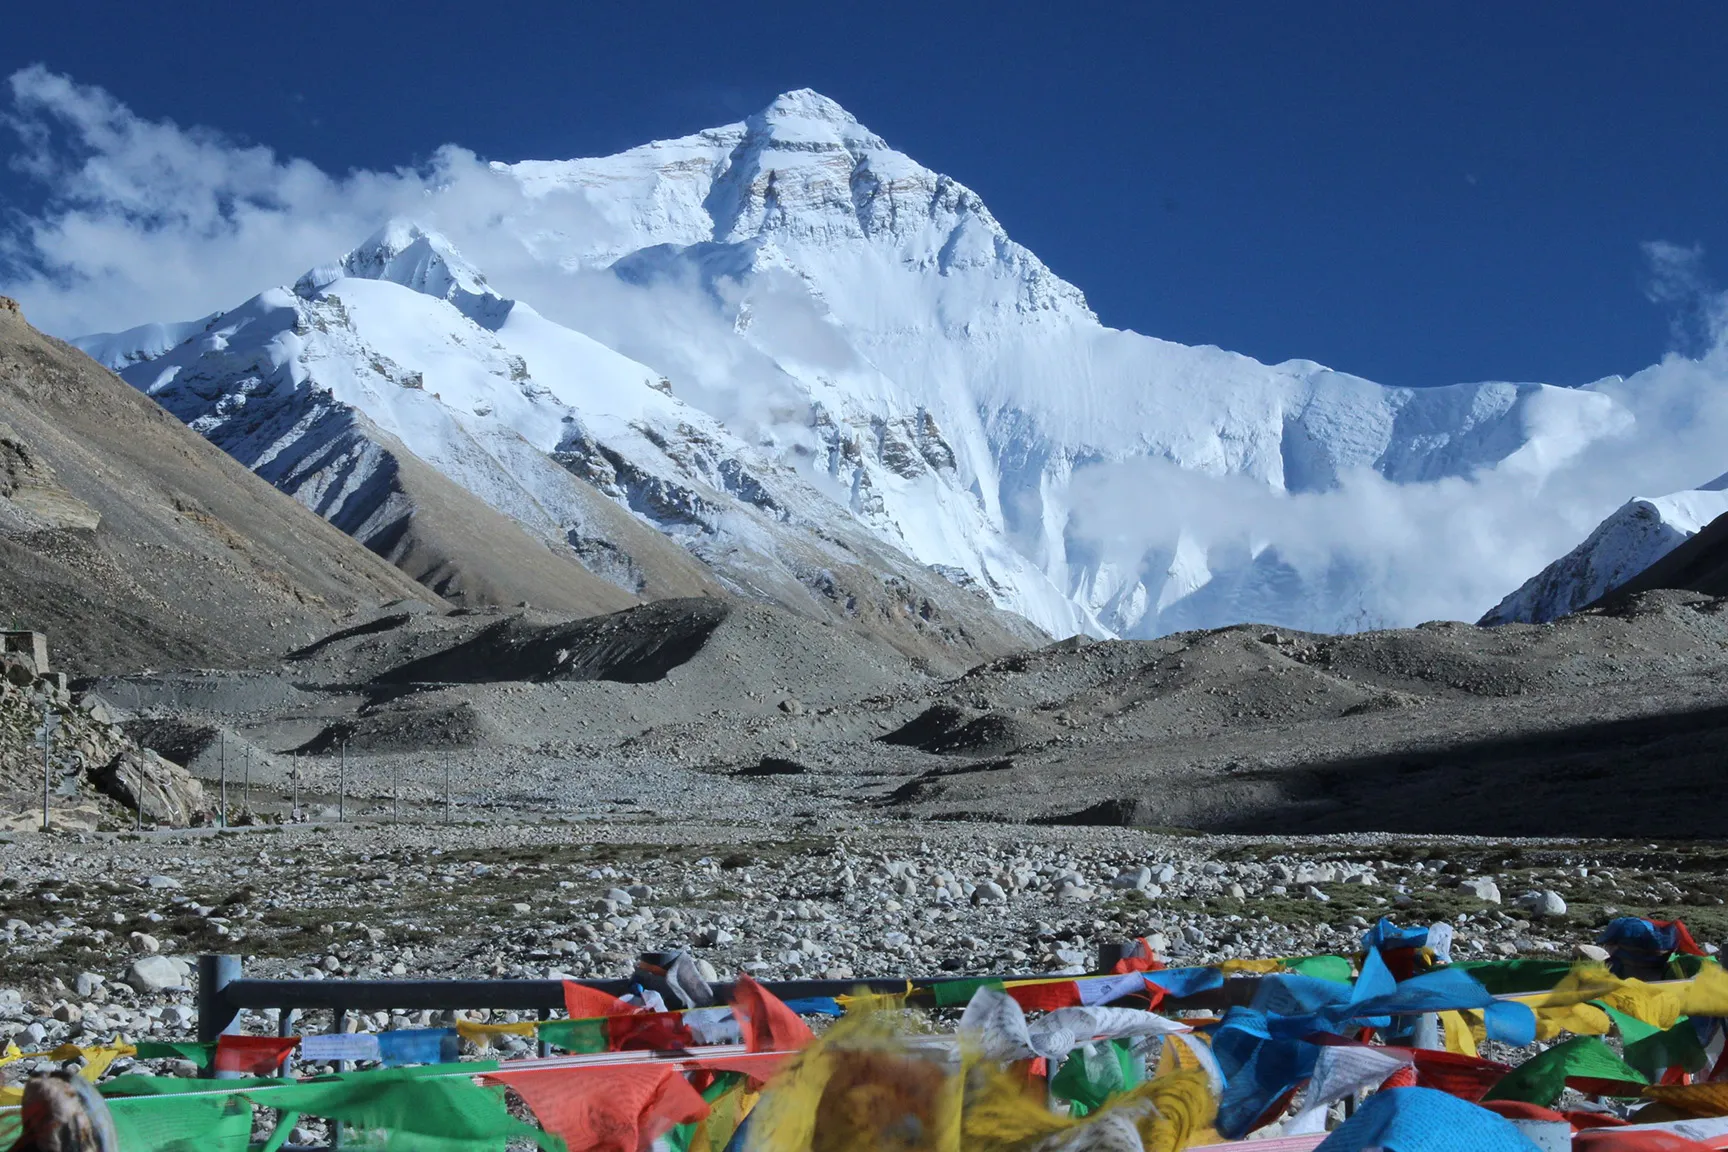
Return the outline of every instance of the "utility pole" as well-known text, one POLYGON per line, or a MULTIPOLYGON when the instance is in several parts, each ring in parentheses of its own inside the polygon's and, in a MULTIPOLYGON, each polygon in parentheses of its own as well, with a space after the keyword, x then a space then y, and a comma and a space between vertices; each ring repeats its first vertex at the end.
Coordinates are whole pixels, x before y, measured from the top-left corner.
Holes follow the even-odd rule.
POLYGON ((345 822, 345 784, 346 762, 346 741, 342 740, 339 747, 339 801, 338 822, 345 822))
POLYGON ((300 785, 298 764, 299 758, 297 749, 292 753, 291 780, 291 807, 289 818, 291 822, 296 819, 299 808, 299 785, 300 785))
POLYGON ((246 816, 250 816, 250 772, 251 746, 247 745, 244 751, 243 784, 243 812, 246 816))
POLYGON ((42 830, 45 834, 51 830, 50 800, 51 784, 50 759, 53 727, 50 722, 58 718, 51 716, 50 698, 48 688, 44 685, 42 692, 43 717, 41 731, 43 758, 42 830))
POLYGON ((228 825, 227 814, 226 768, 225 755, 225 732, 219 729, 219 777, 220 827, 225 829, 228 825))
POLYGON ((400 763, 398 759, 393 766, 393 819, 395 823, 400 823, 401 814, 400 799, 400 763))
POLYGON ((446 758, 444 777, 444 822, 448 825, 451 821, 451 771, 450 760, 446 758))
POLYGON ((141 833, 143 829, 146 779, 144 759, 140 754, 138 761, 138 784, 136 798, 136 831, 141 833))

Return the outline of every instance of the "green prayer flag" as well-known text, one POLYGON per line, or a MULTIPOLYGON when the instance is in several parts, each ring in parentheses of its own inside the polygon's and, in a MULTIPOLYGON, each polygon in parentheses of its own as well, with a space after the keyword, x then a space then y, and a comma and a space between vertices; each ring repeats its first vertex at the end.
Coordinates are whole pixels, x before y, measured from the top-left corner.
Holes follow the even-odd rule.
POLYGON ((182 1059, 193 1063, 200 1068, 208 1068, 212 1060, 215 1045, 211 1043, 142 1041, 137 1044, 137 1060, 182 1059))
MULTIPOLYGON (((229 1093, 201 1095, 178 1093, 109 1098, 108 1102, 120 1148, 128 1152, 247 1152, 252 1128, 252 1108, 242 1097, 229 1093)), ((192 1081, 209 1091, 210 1081, 192 1081)))
POLYGON ((290 1136, 294 1127, 300 1121, 300 1113, 287 1111, 281 1113, 276 1127, 266 1141, 260 1152, 278 1152, 290 1136))
POLYGON ((1353 980, 1352 966, 1346 958, 1339 956, 1321 955, 1286 960, 1286 967, 1291 971, 1304 976, 1349 985, 1353 980))
POLYGON ((1114 1040, 1085 1044, 1073 1050, 1050 1081, 1050 1092, 1070 1103, 1073 1116, 1083 1116, 1094 1112, 1112 1097, 1139 1084, 1144 1068, 1137 1066, 1128 1041, 1114 1040))
POLYGON ((1004 983, 999 980, 976 978, 969 978, 938 982, 930 986, 937 1007, 962 1007, 967 1004, 978 989, 987 986, 1001 989, 1004 983))
POLYGON ((411 1147, 442 1152, 503 1152, 506 1141, 513 1137, 540 1140, 545 1147, 562 1147, 560 1143, 537 1128, 511 1117, 504 1104, 503 1089, 477 1086, 467 1075, 434 1077, 419 1069, 377 1069, 252 1090, 246 1094, 253 1104, 327 1118, 360 1129, 412 1135, 411 1147))
POLYGON ((1591 1002, 1610 1016, 1622 1036, 1625 1062, 1651 1082, 1657 1082, 1669 1067, 1679 1066, 1688 1072, 1700 1071, 1708 1062, 1708 1057, 1698 1037, 1696 1028, 1689 1018, 1683 1016, 1669 1029, 1663 1030, 1628 1015, 1600 1001, 1591 1002))
POLYGON ((609 1036, 606 1019, 602 1018, 589 1019, 545 1021, 537 1029, 538 1039, 565 1051, 579 1053, 594 1053, 607 1051, 609 1047, 609 1036))
POLYGON ((1548 991, 1571 972, 1573 965, 1567 961, 1555 961, 1525 958, 1513 958, 1504 960, 1482 961, 1465 961, 1453 963, 1448 967, 1465 971, 1483 985, 1490 994, 1499 995, 1548 991))
POLYGON ((255 1087, 279 1086, 293 1081, 276 1078, 247 1078, 216 1081, 168 1076, 155 1076, 132 1073, 101 1082, 97 1089, 104 1097, 115 1098, 173 1095, 219 1091, 231 1093, 255 1087))
POLYGON ((1624 1082, 1627 1086, 1627 1092, 1613 1094, 1638 1095, 1637 1089, 1648 1082, 1646 1078, 1613 1053, 1599 1037, 1579 1036, 1557 1045, 1533 1057, 1500 1079, 1484 1096, 1484 1100, 1517 1100, 1548 1108, 1557 1099, 1571 1077, 1624 1082))

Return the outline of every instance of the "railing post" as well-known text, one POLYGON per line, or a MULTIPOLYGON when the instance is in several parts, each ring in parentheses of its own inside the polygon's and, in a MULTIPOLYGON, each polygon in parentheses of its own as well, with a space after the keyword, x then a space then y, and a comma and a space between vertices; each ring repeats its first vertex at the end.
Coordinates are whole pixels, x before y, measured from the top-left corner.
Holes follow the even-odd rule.
POLYGON ((1113 972, 1117 963, 1130 955, 1134 946, 1131 942, 1116 940, 1114 941, 1101 941, 1098 946, 1098 962, 1097 971, 1103 973, 1113 972))
MULTIPOLYGON (((284 1038, 296 1035, 293 1030, 297 1012, 292 1008, 279 1008, 278 1036, 284 1038)), ((292 1077, 294 1066, 294 1057, 291 1051, 283 1063, 279 1074, 284 1077, 292 1077)))
MULTIPOLYGON (((232 1026, 238 1015, 238 1010, 227 1003, 225 992, 228 984, 242 976, 242 958, 237 955, 225 954, 221 955, 201 955, 198 959, 196 994, 197 1034, 200 1043, 215 1043, 218 1037, 232 1026)), ((216 1075, 213 1064, 203 1072, 207 1078, 216 1075)))

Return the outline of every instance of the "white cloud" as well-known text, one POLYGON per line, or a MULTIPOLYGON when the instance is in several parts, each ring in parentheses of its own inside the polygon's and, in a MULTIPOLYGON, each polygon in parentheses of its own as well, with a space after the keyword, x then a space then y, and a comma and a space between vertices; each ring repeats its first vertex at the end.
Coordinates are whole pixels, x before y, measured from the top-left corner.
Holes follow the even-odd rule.
MULTIPOLYGON (((681 394, 751 438, 799 436, 803 424, 784 420, 795 396, 774 363, 740 341, 705 287, 683 278, 631 285, 606 272, 566 266, 559 254, 583 248, 582 236, 603 226, 581 192, 561 190, 531 196, 466 149, 447 144, 424 167, 330 175, 306 160, 280 157, 266 147, 239 145, 210 130, 142 119, 106 92, 34 66, 10 76, 11 111, 4 121, 18 139, 11 166, 44 186, 49 198, 42 213, 12 217, 0 234, 0 292, 18 298, 34 325, 65 337, 208 315, 337 258, 394 216, 408 216, 447 235, 502 294, 529 301, 552 319, 569 324, 670 375, 681 394), (550 251, 537 251, 540 237, 549 238, 550 251)), ((787 308, 764 293, 763 317, 771 321, 787 308)))
POLYGON ((462 169, 478 167, 472 155, 452 147, 441 151, 427 171, 361 172, 334 178, 304 160, 279 158, 268 148, 239 146, 210 131, 141 119, 107 93, 35 66, 16 73, 9 80, 13 106, 5 122, 19 137, 12 167, 42 182, 49 198, 42 214, 6 222, 4 292, 20 299, 35 324, 62 336, 116 329, 155 319, 196 317, 246 298, 265 284, 290 281, 304 269, 343 252, 394 212, 420 204, 429 189, 462 169))
POLYGON ((1683 245, 1658 239, 1641 245, 1649 270, 1644 287, 1648 299, 1672 310, 1671 333, 1679 350, 1688 351, 1707 349, 1721 340, 1728 323, 1728 295, 1715 287, 1704 267, 1704 251, 1701 245, 1683 245))

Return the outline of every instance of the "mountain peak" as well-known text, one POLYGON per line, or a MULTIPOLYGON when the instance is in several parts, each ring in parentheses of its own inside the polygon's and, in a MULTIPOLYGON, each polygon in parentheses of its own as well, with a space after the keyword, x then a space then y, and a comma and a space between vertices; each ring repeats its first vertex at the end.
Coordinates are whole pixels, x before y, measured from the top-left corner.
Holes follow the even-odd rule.
POLYGON ((857 119, 837 102, 809 88, 801 88, 779 94, 759 115, 769 120, 792 118, 800 118, 821 120, 836 124, 857 125, 857 119))
POLYGON ((463 258, 452 243, 439 233, 425 229, 415 221, 398 217, 392 219, 344 257, 341 262, 344 273, 352 277, 389 280, 436 295, 447 296, 450 288, 476 295, 491 293, 483 274, 463 258))
POLYGON ((501 321, 512 303, 497 297, 478 268, 467 261, 446 237, 407 218, 393 218, 335 264, 311 269, 294 285, 297 295, 312 296, 342 277, 389 281, 418 292, 447 300, 478 323, 491 328, 501 321))
POLYGON ((783 93, 745 122, 752 133, 788 143, 851 141, 867 142, 875 146, 886 145, 837 102, 811 89, 803 88, 783 93))

